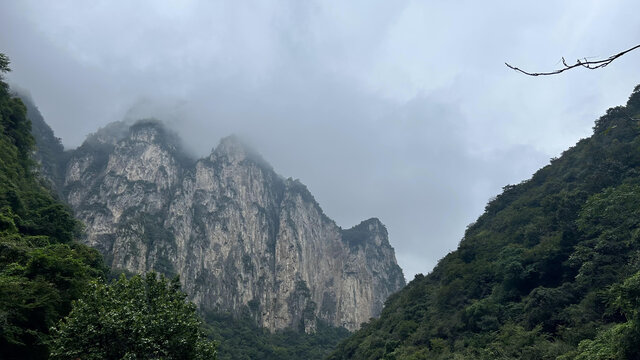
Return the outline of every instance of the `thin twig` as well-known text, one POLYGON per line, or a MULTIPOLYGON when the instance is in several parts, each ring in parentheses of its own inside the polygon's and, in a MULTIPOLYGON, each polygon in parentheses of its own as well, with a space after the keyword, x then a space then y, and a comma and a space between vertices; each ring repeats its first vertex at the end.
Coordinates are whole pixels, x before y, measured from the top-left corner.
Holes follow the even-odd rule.
POLYGON ((582 60, 578 59, 575 64, 569 65, 563 56, 562 61, 564 68, 556 70, 549 72, 533 73, 525 71, 517 67, 515 67, 507 63, 505 63, 506 66, 514 70, 530 76, 538 76, 553 75, 558 74, 571 69, 578 67, 583 67, 589 69, 596 69, 605 67, 618 58, 636 49, 640 48, 640 44, 631 48, 609 57, 605 59, 590 61, 585 58, 582 60))

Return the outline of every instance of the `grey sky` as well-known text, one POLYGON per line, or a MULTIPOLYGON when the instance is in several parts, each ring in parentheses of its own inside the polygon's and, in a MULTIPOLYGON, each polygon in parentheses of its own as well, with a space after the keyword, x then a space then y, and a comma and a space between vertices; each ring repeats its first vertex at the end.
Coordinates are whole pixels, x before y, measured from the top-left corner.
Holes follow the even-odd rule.
POLYGON ((624 104, 633 87, 640 82, 640 53, 631 53, 598 72, 579 69, 556 77, 530 78, 506 69, 505 61, 535 72, 558 68, 560 58, 604 57, 640 43, 640 2, 636 1, 347 1, 22 1, 0 0, 0 50, 11 58, 13 71, 8 77, 13 84, 29 90, 45 118, 67 147, 78 146, 87 134, 108 123, 126 117, 156 116, 176 127, 196 154, 207 154, 222 136, 235 133, 249 140, 282 175, 298 178, 307 185, 328 215, 347 228, 368 217, 378 216, 387 226, 400 263, 409 281, 416 272, 429 272, 439 259, 457 246, 466 226, 480 215, 489 198, 499 193, 503 185, 520 182, 581 138, 590 134, 593 121, 611 106, 624 104))

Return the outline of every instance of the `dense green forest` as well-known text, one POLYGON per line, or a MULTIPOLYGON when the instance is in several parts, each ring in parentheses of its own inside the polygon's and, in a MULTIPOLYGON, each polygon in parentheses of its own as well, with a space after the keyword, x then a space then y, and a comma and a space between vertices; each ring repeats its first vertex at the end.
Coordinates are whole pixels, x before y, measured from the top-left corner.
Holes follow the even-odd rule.
POLYGON ((640 85, 633 92, 626 105, 610 109, 595 123, 593 136, 581 141, 522 183, 504 187, 504 191, 487 205, 484 214, 469 226, 457 250, 446 255, 428 276, 419 275, 401 291, 389 298, 380 318, 369 322, 362 329, 340 344, 331 359, 640 359, 640 85))
MULTIPOLYGON (((45 359, 48 355, 49 328, 70 312, 72 300, 78 298, 92 280, 102 278, 107 271, 98 252, 75 242, 74 238, 80 230, 80 225, 73 217, 68 208, 55 198, 45 184, 37 175, 37 167, 31 156, 34 146, 30 122, 26 117, 26 109, 21 100, 12 96, 6 83, 0 80, 0 359, 45 359)), ((8 71, 8 61, 3 55, 0 60, 2 73, 8 71)))
POLYGON ((308 334, 290 329, 277 331, 272 333, 265 329, 257 327, 248 308, 244 314, 233 316, 223 313, 207 313, 204 317, 212 338, 218 342, 218 358, 222 360, 292 360, 301 359, 310 360, 326 358, 341 340, 345 338, 350 334, 346 329, 333 327, 325 324, 318 320, 318 325, 315 333, 308 334))

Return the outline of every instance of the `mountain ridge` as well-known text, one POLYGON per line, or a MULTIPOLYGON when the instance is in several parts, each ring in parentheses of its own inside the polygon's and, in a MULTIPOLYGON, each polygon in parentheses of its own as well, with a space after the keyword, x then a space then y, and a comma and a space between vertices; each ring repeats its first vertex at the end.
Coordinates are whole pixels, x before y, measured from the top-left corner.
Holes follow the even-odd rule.
POLYGON ((404 277, 397 263, 383 224, 361 232, 365 238, 360 247, 351 247, 343 238, 350 231, 341 229, 323 211, 311 193, 300 181, 278 175, 259 153, 233 135, 223 138, 208 156, 196 160, 182 150, 180 139, 157 120, 147 119, 130 124, 119 122, 108 125, 88 136, 86 141, 76 149, 65 152, 66 160, 63 182, 56 185, 79 219, 86 223, 85 243, 99 250, 111 267, 136 272, 154 270, 169 274, 180 274, 184 289, 201 309, 237 313, 249 309, 257 324, 271 330, 292 328, 307 332, 314 332, 316 319, 351 330, 378 314, 386 297, 404 286, 404 277))

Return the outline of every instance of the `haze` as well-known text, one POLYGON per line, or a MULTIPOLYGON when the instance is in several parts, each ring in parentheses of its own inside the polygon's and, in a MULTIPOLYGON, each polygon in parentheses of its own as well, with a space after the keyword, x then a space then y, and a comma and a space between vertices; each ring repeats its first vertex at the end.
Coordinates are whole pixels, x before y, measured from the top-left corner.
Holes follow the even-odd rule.
POLYGON ((640 82, 640 53, 630 53, 601 70, 576 69, 558 76, 531 78, 505 68, 504 61, 532 71, 546 71, 561 67, 560 58, 605 57, 640 43, 639 1, 541 1, 525 3, 513 1, 222 1, 0 1, 0 51, 10 56, 13 71, 7 77, 13 86, 28 90, 46 119, 68 149, 78 146, 87 134, 112 121, 148 117, 163 119, 179 132, 192 152, 205 156, 224 136, 234 133, 248 140, 283 176, 298 178, 307 185, 323 208, 341 227, 350 227, 369 217, 378 217, 386 224, 399 262, 410 281, 416 273, 428 273, 442 256, 457 247, 467 225, 480 216, 487 201, 506 185, 520 182, 581 138, 590 135, 593 121, 609 107, 624 104, 633 87, 640 82))

